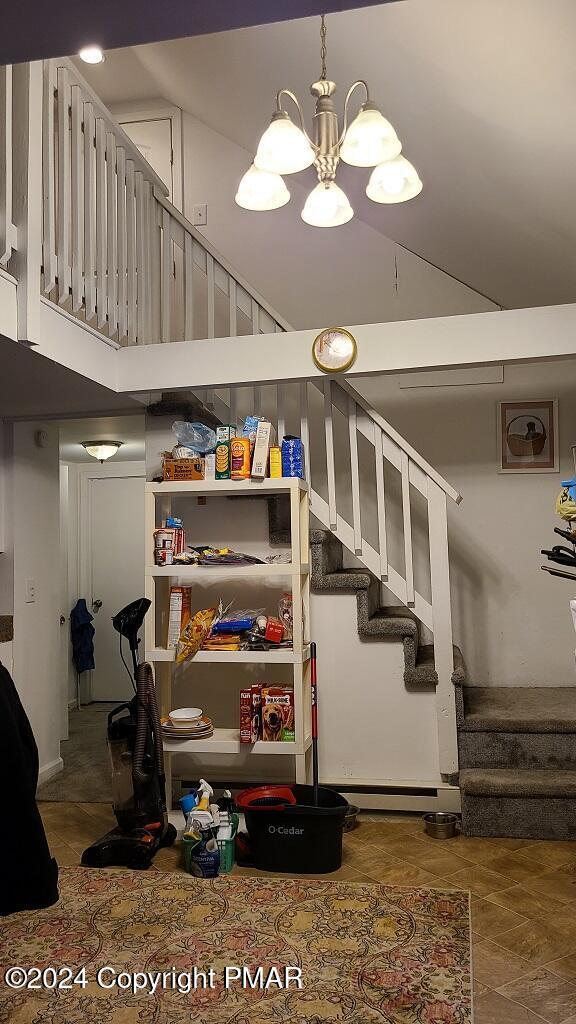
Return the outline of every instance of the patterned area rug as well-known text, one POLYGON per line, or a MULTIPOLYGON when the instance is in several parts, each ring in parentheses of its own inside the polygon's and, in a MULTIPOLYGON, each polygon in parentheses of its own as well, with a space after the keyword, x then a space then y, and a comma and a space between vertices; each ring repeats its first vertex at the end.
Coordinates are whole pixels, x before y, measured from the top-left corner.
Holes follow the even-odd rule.
MULTIPOLYGON (((20 1024, 177 1024, 194 1021, 198 1024, 386 1024, 469 1024, 471 1016, 469 903, 467 892, 390 887, 372 884, 234 876, 205 882, 185 875, 63 868, 61 875, 61 901, 55 908, 3 918, 0 927, 0 1020, 20 1024), (5 983, 5 970, 14 965, 43 968, 69 966, 80 981, 57 993, 46 989, 10 992, 5 983), (203 984, 201 976, 192 977, 194 969, 214 972, 214 986, 185 992, 189 983, 203 984), (139 982, 147 987, 137 993, 119 988, 135 971, 144 972, 139 982), (154 993, 150 991, 156 972, 167 972, 154 993), (225 969, 237 968, 225 989, 225 969), (301 970, 302 989, 298 988, 295 967, 301 970), (289 988, 282 988, 287 967, 289 988), (256 986, 243 988, 250 977, 256 986), (243 967, 251 972, 238 978, 243 967)), ((50 972, 43 979, 52 984, 50 972)))

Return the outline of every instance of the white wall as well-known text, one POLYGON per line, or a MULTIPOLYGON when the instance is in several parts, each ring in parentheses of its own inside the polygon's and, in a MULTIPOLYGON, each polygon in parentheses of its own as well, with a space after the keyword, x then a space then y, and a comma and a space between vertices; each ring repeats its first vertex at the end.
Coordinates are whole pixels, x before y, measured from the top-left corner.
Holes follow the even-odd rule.
POLYGON ((293 197, 287 206, 274 212, 256 213, 243 210, 233 202, 238 182, 251 163, 253 155, 185 112, 183 118, 184 212, 191 219, 193 204, 207 203, 208 224, 200 230, 251 285, 296 328, 315 327, 330 323, 366 323, 484 311, 498 307, 399 246, 356 217, 344 227, 322 230, 308 226, 299 218, 308 189, 292 177, 286 179, 293 197))
POLYGON ((38 746, 42 781, 61 767, 59 747, 60 737, 59 619, 59 501, 58 429, 55 424, 46 422, 14 423, 14 447, 12 484, 14 561, 14 680, 32 726, 38 746), (36 597, 34 603, 25 602, 26 579, 35 579, 36 597), (43 431, 43 447, 37 445, 37 431, 43 431))
POLYGON ((449 501, 449 529, 455 640, 461 647, 468 667, 469 681, 474 684, 548 686, 576 683, 574 651, 576 644, 568 603, 576 593, 576 585, 539 571, 546 560, 539 550, 564 543, 552 530, 563 522, 555 515, 554 504, 561 480, 575 475, 570 446, 576 442, 576 360, 562 360, 504 367, 504 384, 399 390, 397 376, 356 379, 353 384, 464 497, 459 508, 449 501), (507 475, 497 473, 496 401, 548 399, 559 398, 560 473, 507 475))

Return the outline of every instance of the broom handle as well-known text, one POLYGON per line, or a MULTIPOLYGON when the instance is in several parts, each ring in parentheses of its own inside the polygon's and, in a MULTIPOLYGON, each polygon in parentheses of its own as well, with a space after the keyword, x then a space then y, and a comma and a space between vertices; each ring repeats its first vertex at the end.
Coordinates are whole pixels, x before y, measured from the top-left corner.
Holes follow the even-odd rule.
POLYGON ((318 776, 318 730, 317 707, 317 673, 316 650, 316 643, 311 641, 310 648, 311 674, 311 720, 312 742, 312 761, 313 783, 313 793, 314 805, 318 807, 319 801, 318 787, 319 783, 318 776))

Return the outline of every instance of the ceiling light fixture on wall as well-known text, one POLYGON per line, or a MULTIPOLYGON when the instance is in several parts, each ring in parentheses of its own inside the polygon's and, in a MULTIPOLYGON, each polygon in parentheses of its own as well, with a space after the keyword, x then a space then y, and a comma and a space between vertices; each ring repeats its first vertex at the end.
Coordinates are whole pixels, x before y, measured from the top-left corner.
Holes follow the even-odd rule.
POLYGON ((371 100, 366 82, 358 79, 349 89, 345 99, 342 132, 332 98, 337 85, 326 77, 326 37, 325 18, 321 17, 321 78, 309 87, 316 100, 312 138, 308 135, 301 106, 294 93, 284 88, 279 90, 270 125, 261 137, 253 163, 240 182, 235 199, 238 205, 249 210, 258 211, 278 209, 289 201, 290 194, 281 175, 296 173, 315 164, 319 183, 309 194, 301 214, 303 220, 312 226, 331 227, 346 223, 353 217, 353 210, 344 191, 334 182, 339 160, 356 167, 374 167, 365 192, 373 202, 385 204, 404 202, 418 195, 423 186, 415 168, 401 153, 402 145, 393 127, 371 100), (348 125, 348 104, 357 87, 364 91, 365 98, 355 119, 348 125), (300 127, 295 124, 282 106, 282 97, 290 99, 296 106, 300 127))
POLYGON ((104 53, 100 47, 96 45, 91 45, 82 48, 79 52, 80 59, 89 64, 97 64, 102 63, 105 59, 104 53))
POLYGON ((88 454, 102 463, 114 456, 122 445, 122 442, 107 440, 94 440, 96 441, 80 442, 88 454))

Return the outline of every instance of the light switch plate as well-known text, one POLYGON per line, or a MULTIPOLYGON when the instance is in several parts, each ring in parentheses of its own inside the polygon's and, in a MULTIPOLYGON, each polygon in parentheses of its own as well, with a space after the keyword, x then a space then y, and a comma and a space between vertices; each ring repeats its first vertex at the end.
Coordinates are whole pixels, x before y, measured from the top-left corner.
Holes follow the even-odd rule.
POLYGON ((35 579, 31 578, 25 580, 25 603, 34 603, 36 599, 35 583, 35 579))
POLYGON ((207 204, 195 204, 192 209, 192 223, 196 226, 205 226, 207 223, 207 204))

